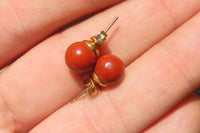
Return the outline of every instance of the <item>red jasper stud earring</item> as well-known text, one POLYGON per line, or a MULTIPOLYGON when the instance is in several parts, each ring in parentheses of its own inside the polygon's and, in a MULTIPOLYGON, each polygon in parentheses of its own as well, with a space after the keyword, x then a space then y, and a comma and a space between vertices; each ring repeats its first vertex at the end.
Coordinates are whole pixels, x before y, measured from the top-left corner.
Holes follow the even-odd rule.
POLYGON ((99 47, 101 47, 106 39, 107 35, 107 32, 112 26, 116 21, 118 18, 117 16, 107 28, 105 31, 102 31, 98 34, 92 37, 91 36, 91 40, 86 40, 78 42, 76 42, 70 45, 67 50, 65 56, 66 63, 70 69, 71 68, 73 71, 81 73, 85 73, 89 71, 91 71, 94 66, 99 55, 99 47))
POLYGON ((75 101, 85 93, 89 94, 90 95, 95 94, 98 92, 99 88, 105 87, 109 85, 113 85, 117 83, 122 79, 124 72, 124 65, 122 61, 116 56, 112 55, 105 55, 103 56, 102 56, 98 59, 94 69, 94 71, 90 79, 88 84, 86 84, 87 88, 80 94, 74 99, 73 99, 71 103, 75 102, 75 101))

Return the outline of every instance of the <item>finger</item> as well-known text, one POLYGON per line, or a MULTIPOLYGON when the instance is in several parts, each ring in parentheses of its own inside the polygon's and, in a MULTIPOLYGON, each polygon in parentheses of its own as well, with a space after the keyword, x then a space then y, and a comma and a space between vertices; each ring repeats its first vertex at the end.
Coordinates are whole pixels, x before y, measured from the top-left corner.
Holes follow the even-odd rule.
MULTIPOLYGON (((123 45, 125 49, 122 50, 128 51, 129 47, 125 47, 131 42, 136 42, 131 48, 134 51, 121 54, 121 50, 116 47, 113 47, 112 52, 120 56, 127 65, 134 59, 151 46, 153 42, 157 42, 167 34, 174 29, 174 25, 172 21, 171 16, 164 6, 156 0, 151 2, 147 1, 128 1, 124 3, 106 11, 100 15, 98 15, 83 23, 67 30, 66 32, 58 34, 45 41, 31 51, 6 70, 2 76, 1 74, 0 87, 0 91, 5 102, 5 103, 14 115, 17 122, 23 127, 18 130, 27 130, 46 117, 54 111, 76 96, 81 90, 82 86, 80 86, 77 77, 70 73, 64 61, 64 53, 67 46, 72 42, 84 39, 89 37, 90 33, 94 34, 111 21, 107 19, 105 21, 103 16, 108 16, 110 19, 115 14, 119 14, 121 21, 118 22, 120 29, 117 33, 126 31, 129 26, 135 25, 134 30, 128 32, 134 35, 142 31, 142 39, 146 36, 146 41, 137 38, 141 36, 134 37, 122 36, 122 34, 111 35, 114 39, 108 41, 110 46, 116 44, 121 48, 118 38, 124 38, 123 45), (160 26, 156 32, 152 28, 162 23, 165 27, 160 26), (156 6, 157 10, 155 14, 150 14, 145 10, 154 11, 156 6), (138 11, 133 15, 133 9, 138 11), (149 32, 143 32, 143 27, 149 32), (93 25, 97 28, 94 33, 93 25), (138 14, 143 14, 140 19, 138 14), (140 23, 136 22, 139 18, 140 23), (95 26, 98 21, 99 25, 95 26), (126 17, 122 14, 128 15, 126 17), (61 45, 63 41, 64 45, 61 45), (147 37, 148 36, 154 36, 152 37, 147 37), (126 9, 128 10, 121 10, 126 9)), ((198 10, 198 8, 194 10, 190 10, 190 15, 183 17, 176 17, 183 19, 178 21, 184 22, 198 10)), ((191 7, 199 3, 194 0, 189 6, 188 3, 184 3, 185 7, 179 7, 184 11, 186 7, 191 7)), ((185 16, 183 11, 182 16, 185 16)))
POLYGON ((160 119, 153 124, 144 131, 144 133, 173 133, 177 132, 182 133, 198 133, 200 130, 200 126, 199 128, 200 122, 200 98, 197 96, 193 94, 194 95, 191 95, 180 104, 172 110, 166 114, 160 119))
POLYGON ((137 133, 143 130, 153 122, 162 116, 182 100, 198 86, 200 85, 200 73, 199 69, 200 65, 200 47, 199 43, 200 27, 200 13, 187 23, 161 42, 153 47, 134 62, 126 68, 126 74, 124 80, 120 85, 112 87, 103 91, 100 95, 94 98, 85 97, 73 104, 68 104, 41 123, 40 125, 33 129, 31 133, 44 132, 48 129, 48 133, 58 132, 60 133, 69 132, 109 132, 116 133, 120 132, 133 133, 131 132, 137 133))
POLYGON ((102 1, 94 0, 67 0, 63 1, 51 0, 38 1, 40 0, 29 1, 25 0, 13 1, 5 0, 7 1, 1 1, 0 8, 0 16, 4 19, 0 19, 0 32, 1 30, 0 36, 1 40, 0 41, 0 58, 1 56, 0 64, 0 68, 1 68, 14 59, 26 51, 31 48, 39 42, 63 26, 72 21, 83 16, 93 13, 117 3, 118 3, 122 0, 111 0, 107 1, 107 0, 102 1))

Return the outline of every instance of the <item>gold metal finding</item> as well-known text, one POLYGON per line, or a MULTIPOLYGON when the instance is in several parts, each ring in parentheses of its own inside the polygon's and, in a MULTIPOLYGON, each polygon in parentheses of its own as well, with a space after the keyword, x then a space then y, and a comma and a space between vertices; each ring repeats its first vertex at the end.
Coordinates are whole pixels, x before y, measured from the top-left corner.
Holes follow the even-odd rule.
POLYGON ((99 47, 101 47, 104 43, 106 39, 107 35, 107 33, 116 21, 117 21, 118 17, 115 17, 113 21, 109 24, 105 31, 102 31, 98 34, 92 37, 91 36, 91 40, 84 40, 84 41, 93 51, 96 55, 97 56, 99 56, 99 47))
POLYGON ((83 42, 85 42, 95 54, 97 56, 101 55, 100 54, 99 49, 98 47, 99 47, 96 42, 88 40, 84 40, 83 42))
POLYGON ((94 83, 100 87, 107 87, 107 85, 101 82, 98 77, 97 77, 95 73, 92 74, 92 78, 94 82, 94 83))
POLYGON ((116 16, 110 25, 106 28, 105 33, 107 33, 107 32, 113 25, 117 20, 119 17, 116 16))
POLYGON ((70 102, 73 103, 84 94, 90 89, 89 87, 87 88, 82 92, 75 98, 70 102))
POLYGON ((70 102, 73 103, 79 99, 83 94, 87 93, 89 95, 96 95, 99 91, 99 90, 95 85, 95 84, 91 78, 90 79, 89 83, 88 83, 84 85, 88 87, 83 91, 76 97, 70 102))

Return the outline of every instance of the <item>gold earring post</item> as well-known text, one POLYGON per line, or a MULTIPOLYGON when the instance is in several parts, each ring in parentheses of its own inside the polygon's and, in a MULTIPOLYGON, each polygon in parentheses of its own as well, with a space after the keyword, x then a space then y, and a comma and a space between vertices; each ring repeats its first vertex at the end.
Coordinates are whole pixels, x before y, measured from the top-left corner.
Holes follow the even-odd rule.
POLYGON ((107 32, 113 25, 117 20, 119 17, 115 17, 111 24, 108 26, 104 32, 107 33, 107 32))
POLYGON ((83 91, 75 98, 70 102, 73 103, 78 99, 85 93, 89 90, 90 87, 87 88, 83 91))

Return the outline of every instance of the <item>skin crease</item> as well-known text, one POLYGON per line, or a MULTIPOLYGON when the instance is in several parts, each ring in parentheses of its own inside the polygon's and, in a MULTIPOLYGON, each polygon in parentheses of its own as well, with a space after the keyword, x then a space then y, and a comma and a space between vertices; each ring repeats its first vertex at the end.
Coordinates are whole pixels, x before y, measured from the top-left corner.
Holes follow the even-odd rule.
MULTIPOLYGON (((44 41, 20 58, 5 71, 0 76, 0 87, 1 105, 0 114, 6 114, 0 121, 1 126, 0 131, 21 133, 26 132, 35 126, 31 132, 49 132, 48 129, 56 132, 77 131, 79 130, 87 132, 106 130, 125 131, 133 130, 137 132, 141 131, 177 104, 183 100, 185 96, 189 95, 196 86, 197 88, 199 63, 198 46, 198 28, 199 21, 198 16, 180 30, 156 48, 150 50, 154 54, 148 53, 140 59, 133 63, 133 61, 150 48, 168 35, 174 30, 187 21, 199 11, 199 0, 192 0, 189 4, 187 0, 180 1, 176 0, 167 0, 165 1, 155 0, 153 1, 127 1, 94 16, 87 20, 51 37, 44 41), (115 89, 105 90, 99 97, 92 99, 85 98, 72 105, 64 105, 77 95, 81 90, 82 86, 76 82, 76 77, 67 68, 63 58, 64 53, 69 44, 78 40, 82 40, 87 38, 99 31, 108 24, 115 14, 121 17, 113 30, 109 32, 109 36, 107 43, 103 49, 104 53, 112 53, 118 56, 122 59, 126 66, 126 74, 134 73, 130 76, 125 75, 124 80, 119 86, 114 86, 115 89), (165 65, 171 59, 165 58, 169 54, 162 49, 165 49, 176 57, 175 64, 180 64, 184 66, 182 70, 185 74, 192 86, 188 85, 180 73, 176 71, 170 71, 176 68, 174 64, 165 65), (97 124, 95 122, 104 120, 94 116, 99 113, 97 109, 101 110, 104 106, 109 107, 106 111, 104 117, 111 117, 114 119, 106 119, 108 123, 105 128, 101 123, 97 124), (146 105, 141 107, 136 108, 142 112, 149 113, 149 117, 142 117, 139 112, 134 115, 127 115, 135 111, 131 101, 138 105, 146 105), (118 107, 111 102, 117 99, 124 109, 118 112, 118 107), (109 120, 115 121, 114 117, 120 126, 115 127, 109 120), (184 38, 187 42, 176 41, 177 38, 184 38), (128 93, 130 86, 134 88, 134 93, 128 93), (126 79, 132 79, 137 86, 127 81, 126 79), (89 108, 83 112, 76 112, 87 107, 89 108), (165 88, 155 92, 153 88, 165 88), (154 108, 160 106, 158 111, 148 109, 154 108), (130 116, 134 116, 135 123, 131 121, 130 116), (53 115, 40 124, 39 123, 52 114, 53 115), (173 85, 173 91, 166 88, 173 85), (116 116, 122 115, 123 120, 116 116), (155 72, 149 76, 149 72, 155 72), (145 89, 145 83, 149 86, 145 89), (69 121, 77 118, 77 121, 69 121), (183 45, 178 45, 177 43, 183 43, 183 45), (191 61, 189 65, 185 62, 191 61), (144 85, 138 84, 142 81, 144 85), (130 125, 132 128, 134 124, 134 129, 130 129, 130 125), (133 101, 131 98, 136 95, 133 101), (130 49, 130 44, 134 45, 130 49), (130 63, 132 67, 127 67, 130 63), (139 76, 134 78, 134 74, 139 76), (128 99, 123 99, 126 95, 128 99), (58 127, 58 122, 62 122, 58 127), (189 55, 190 56, 181 56, 179 55, 189 55), (122 129, 114 130, 120 127, 122 129), (151 66, 147 69, 144 67, 151 66), (185 44, 191 44, 191 48, 190 46, 185 44), (162 59, 160 62, 160 54, 162 59), (139 92, 143 89, 143 93, 139 92), (162 51, 162 54, 157 51, 162 51), (175 47, 172 48, 173 43, 175 47), (59 110, 53 114, 56 110, 59 110), (149 112, 144 111, 149 110, 149 112)), ((23 39, 25 37, 22 29, 12 29, 20 22, 11 17, 9 11, 7 17, 4 13, 5 20, 1 20, 2 24, 10 24, 11 26, 4 25, 9 29, 3 31, 16 34, 10 35, 1 32, 2 44, 6 43, 8 47, 0 51, 1 57, 7 57, 7 52, 11 49, 17 50, 13 57, 34 43, 33 39, 23 39), (23 45, 16 49, 18 43, 23 45)), ((29 11, 25 12, 18 8, 17 10, 23 19, 23 23, 30 22, 24 26, 29 28, 31 38, 36 38, 38 42, 43 40, 44 36, 49 36, 50 32, 62 25, 79 17, 77 14, 84 11, 74 12, 74 18, 65 21, 59 18, 49 17, 45 18, 46 14, 39 14, 40 17, 45 19, 44 23, 38 26, 32 25, 30 19, 32 15, 28 17, 29 11), (41 35, 34 36, 41 31, 46 32, 41 35), (54 25, 58 21, 63 23, 59 25, 54 25), (46 31, 46 26, 53 27, 46 31)), ((64 8, 59 8, 61 12, 67 16, 67 9, 63 3, 64 8)), ((196 120, 198 113, 192 118, 191 123, 198 123, 196 120)), ((4 58, 0 60, 3 65, 9 58, 4 58)), ((189 120, 191 115, 185 113, 185 117, 189 120)), ((194 104, 195 109, 200 104, 194 104)), ((18 6, 17 2, 12 4, 18 6)), ((53 9, 53 5, 48 9, 53 9)), ((38 5, 37 1, 33 3, 38 5)), ((6 8, 3 10, 11 10, 6 8)))
POLYGON ((166 114, 164 116, 154 123, 147 129, 142 132, 144 133, 185 133, 198 133, 200 130, 199 126, 200 122, 200 112, 199 114, 200 106, 200 98, 193 94, 189 96, 181 103, 172 110, 166 114), (197 125, 193 127, 192 126, 192 125, 197 125), (189 116, 191 117, 186 117, 189 116))

